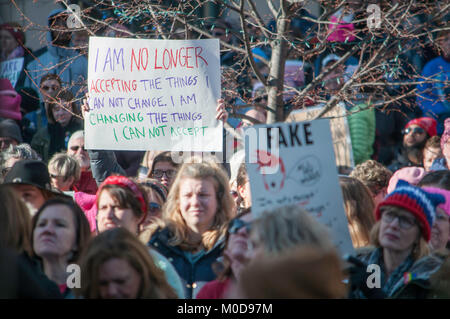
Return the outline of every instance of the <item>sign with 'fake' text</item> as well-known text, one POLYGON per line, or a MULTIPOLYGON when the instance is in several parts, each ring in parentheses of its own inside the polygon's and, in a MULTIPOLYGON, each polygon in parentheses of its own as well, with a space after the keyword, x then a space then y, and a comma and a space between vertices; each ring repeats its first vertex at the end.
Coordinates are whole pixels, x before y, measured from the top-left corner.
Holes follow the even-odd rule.
POLYGON ((215 120, 217 101, 220 97, 220 72, 219 43, 217 39, 199 40, 157 40, 90 37, 89 44, 89 59, 88 82, 90 111, 85 114, 85 140, 86 148, 93 149, 128 150, 207 151, 211 152, 222 151, 222 122, 215 120))
POLYGON ((21 72, 23 68, 24 60, 23 56, 19 58, 13 59, 5 61, 0 63, 0 78, 4 78, 9 79, 12 85, 12 87, 15 87, 21 72))
POLYGON ((245 130, 246 142, 246 167, 250 181, 252 208, 252 214, 257 217, 268 211, 276 212, 276 208, 288 205, 299 205, 311 214, 319 222, 327 226, 330 231, 331 238, 342 253, 353 254, 353 247, 349 232, 346 214, 344 210, 342 195, 338 179, 331 134, 329 120, 322 119, 309 122, 276 123, 269 125, 255 125, 245 130))

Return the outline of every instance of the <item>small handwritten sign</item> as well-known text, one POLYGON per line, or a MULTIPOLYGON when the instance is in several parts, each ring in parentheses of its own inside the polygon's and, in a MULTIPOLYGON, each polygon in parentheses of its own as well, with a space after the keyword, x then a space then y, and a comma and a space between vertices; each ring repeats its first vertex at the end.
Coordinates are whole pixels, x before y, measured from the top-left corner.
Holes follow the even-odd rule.
POLYGON ((92 149, 133 150, 203 151, 222 151, 222 122, 215 120, 217 101, 220 97, 220 74, 219 43, 217 39, 205 40, 151 40, 90 37, 89 46, 89 69, 88 73, 89 105, 92 110, 85 118, 86 147, 92 149))

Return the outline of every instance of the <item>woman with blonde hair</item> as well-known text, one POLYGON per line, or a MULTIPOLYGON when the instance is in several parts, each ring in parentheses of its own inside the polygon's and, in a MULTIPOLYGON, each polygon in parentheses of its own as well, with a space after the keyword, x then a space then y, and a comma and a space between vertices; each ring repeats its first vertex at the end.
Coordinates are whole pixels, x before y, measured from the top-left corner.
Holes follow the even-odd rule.
POLYGON ((375 206, 370 190, 361 182, 355 178, 340 175, 339 180, 343 196, 344 206, 347 217, 349 230, 354 248, 361 248, 369 245, 370 231, 375 223, 375 217, 373 213, 375 206))
POLYGON ((442 195, 429 193, 422 189, 411 185, 400 179, 396 187, 377 207, 375 212, 377 221, 371 232, 371 244, 376 248, 359 255, 359 261, 351 260, 355 265, 351 271, 351 298, 423 298, 428 294, 430 276, 440 268, 442 262, 438 258, 431 256, 428 244, 430 240, 432 226, 436 219, 436 207, 446 201, 442 195), (379 265, 380 287, 368 289, 367 266, 372 264, 379 265))
POLYGON ((211 267, 212 263, 223 253, 224 237, 227 230, 227 223, 234 215, 234 201, 230 194, 228 179, 224 170, 217 164, 210 161, 205 162, 185 163, 179 170, 170 190, 167 202, 163 209, 162 219, 156 222, 151 230, 152 235, 149 244, 170 260, 185 284, 186 298, 194 298, 201 287, 204 283, 215 279, 215 275, 211 267))
POLYGON ((75 290, 76 295, 89 299, 138 299, 156 299, 177 298, 173 289, 167 282, 163 271, 157 267, 146 246, 140 242, 136 236, 124 228, 120 227, 104 231, 93 239, 88 246, 81 260, 81 271, 82 275, 80 288, 75 290))

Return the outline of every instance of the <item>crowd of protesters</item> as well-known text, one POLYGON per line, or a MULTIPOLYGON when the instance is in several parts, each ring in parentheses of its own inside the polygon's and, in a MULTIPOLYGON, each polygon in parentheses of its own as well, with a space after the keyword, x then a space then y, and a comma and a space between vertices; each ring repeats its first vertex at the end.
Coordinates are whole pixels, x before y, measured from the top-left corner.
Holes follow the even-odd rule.
MULTIPOLYGON (((62 8, 49 13, 46 46, 33 53, 26 45, 23 27, 13 22, 0 25, 0 63, 23 56, 23 69, 14 87, 8 79, 0 79, 0 283, 0 295, 9 298, 177 298, 185 299, 258 298, 450 298, 449 242, 450 238, 450 31, 445 29, 436 35, 437 51, 409 51, 399 58, 424 78, 435 78, 440 81, 417 84, 416 97, 410 106, 392 105, 382 110, 371 106, 368 92, 354 92, 354 102, 342 106, 349 111, 360 110, 347 118, 355 165, 344 176, 342 168, 337 168, 349 232, 356 254, 344 260, 330 238, 329 230, 299 206, 286 206, 266 212, 257 218, 252 214, 251 181, 246 171, 241 142, 233 146, 238 150, 230 163, 217 164, 213 159, 192 157, 181 163, 173 160, 170 151, 129 152, 85 149, 83 115, 90 111, 85 99, 87 72, 87 33, 82 31, 69 32, 65 29, 67 16, 62 8), (380 286, 373 288, 367 286, 369 264, 380 265, 380 286), (81 274, 80 285, 71 285, 72 273, 67 267, 78 264, 81 274)), ((326 51, 309 63, 291 55, 286 62, 285 85, 299 89, 309 84, 315 75, 338 60, 346 52, 340 49, 326 51)), ((242 109, 243 121, 229 115, 233 105, 245 104, 238 99, 224 96, 215 106, 217 120, 229 123, 239 134, 245 126, 266 122, 267 114, 263 107, 242 109)), ((350 6, 346 12, 336 12, 329 21, 346 23, 330 29, 327 41, 344 44, 355 39, 351 31, 358 27, 351 12, 357 8, 350 6)), ((338 92, 352 74, 359 59, 352 57, 327 75, 322 84, 327 100, 338 92)), ((252 92, 251 96, 259 106, 267 103, 262 84, 250 77, 227 82, 223 89, 252 92)), ((231 24, 222 20, 214 30, 213 36, 232 43, 231 24)), ((293 31, 303 34, 312 28, 312 23, 299 17, 291 21, 293 31)), ((234 54, 221 53, 223 75, 233 72, 234 54)), ((118 25, 113 29, 104 29, 97 35, 118 37, 127 35, 125 26, 118 25)), ((288 92, 283 96, 286 114, 297 108, 294 93, 288 92)), ((270 48, 254 48, 255 55, 269 60, 270 48)))

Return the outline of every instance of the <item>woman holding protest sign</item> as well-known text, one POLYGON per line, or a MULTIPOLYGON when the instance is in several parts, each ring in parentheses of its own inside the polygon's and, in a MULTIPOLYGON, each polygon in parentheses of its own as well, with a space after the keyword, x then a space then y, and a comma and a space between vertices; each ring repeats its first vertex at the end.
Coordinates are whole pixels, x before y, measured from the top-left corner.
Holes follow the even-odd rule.
POLYGON ((371 242, 375 246, 374 250, 358 255, 359 259, 352 257, 348 258, 354 265, 350 271, 351 290, 350 298, 425 298, 429 292, 429 284, 430 276, 440 268, 442 261, 430 255, 430 250, 428 243, 431 237, 431 230, 436 217, 436 207, 446 200, 441 194, 432 194, 420 188, 413 186, 400 179, 396 187, 377 207, 375 211, 377 221, 371 232, 371 242), (373 283, 373 287, 369 287, 369 282, 373 283), (372 267, 368 272, 368 265, 372 267))
POLYGON ((71 290, 67 287, 68 277, 71 273, 67 271, 69 265, 77 262, 83 251, 86 247, 91 235, 89 224, 83 211, 71 200, 59 198, 55 198, 47 201, 34 216, 32 220, 32 242, 33 252, 36 257, 41 260, 43 269, 48 278, 57 283, 63 296, 67 298, 71 298, 71 290))
POLYGON ((187 298, 194 298, 204 283, 216 279, 212 267, 213 262, 222 255, 224 243, 228 222, 234 215, 234 202, 231 196, 227 176, 222 167, 212 161, 183 163, 174 181, 165 206, 163 210, 162 218, 155 223, 149 231, 150 235, 149 245, 157 250, 169 259, 175 267, 183 281, 187 298))

